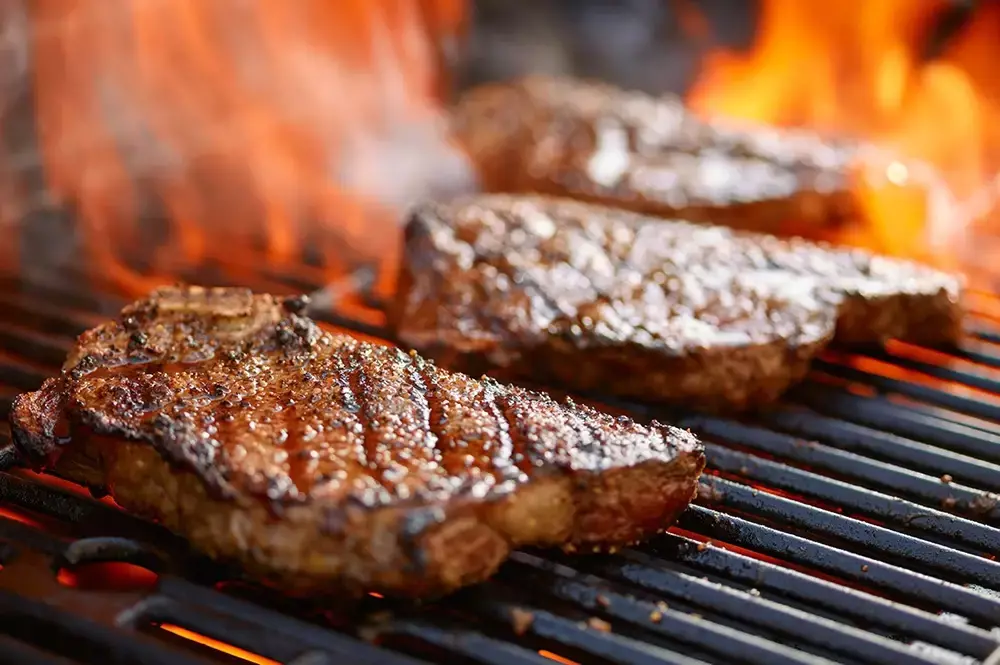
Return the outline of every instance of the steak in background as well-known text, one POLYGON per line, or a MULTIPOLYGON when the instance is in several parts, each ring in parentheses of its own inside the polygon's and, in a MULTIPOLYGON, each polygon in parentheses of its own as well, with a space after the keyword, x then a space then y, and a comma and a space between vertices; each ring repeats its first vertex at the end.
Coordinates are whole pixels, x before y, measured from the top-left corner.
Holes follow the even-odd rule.
POLYGON ((679 97, 626 91, 604 83, 559 78, 529 77, 510 82, 486 84, 469 90, 458 101, 452 113, 453 130, 475 164, 484 191, 504 193, 540 193, 569 197, 661 216, 677 216, 692 221, 722 224, 742 229, 776 233, 790 231, 819 235, 849 219, 856 208, 848 188, 849 168, 859 148, 849 143, 831 143, 808 131, 703 121, 688 111, 679 97))
POLYGON ((59 376, 15 400, 11 417, 13 438, 24 463, 110 493, 123 508, 157 520, 212 557, 240 562, 249 573, 293 592, 315 594, 370 591, 413 596, 437 595, 488 578, 515 546, 532 545, 596 548, 626 544, 667 528, 692 499, 704 462, 703 448, 692 434, 654 421, 647 426, 533 392, 442 370, 417 355, 323 331, 302 313, 305 300, 283 301, 243 289, 164 288, 122 310, 121 317, 82 334, 59 376))
POLYGON ((960 335, 960 278, 918 264, 820 244, 648 216, 567 199, 495 194, 424 205, 415 211, 407 226, 399 289, 389 317, 400 341, 455 369, 476 373, 492 368, 505 378, 526 377, 579 390, 681 405, 702 410, 738 410, 768 404, 806 374, 811 359, 831 342, 878 343, 894 338, 929 344, 950 344, 960 335))

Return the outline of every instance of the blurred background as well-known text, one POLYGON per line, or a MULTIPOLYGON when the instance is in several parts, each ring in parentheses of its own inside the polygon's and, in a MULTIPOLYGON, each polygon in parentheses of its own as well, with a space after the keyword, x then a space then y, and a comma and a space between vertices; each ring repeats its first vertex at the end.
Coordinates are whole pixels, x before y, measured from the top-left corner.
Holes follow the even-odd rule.
POLYGON ((531 73, 603 79, 626 88, 681 95, 695 113, 859 138, 931 164, 943 174, 931 215, 925 195, 866 196, 862 210, 874 219, 884 245, 894 237, 929 236, 934 246, 953 247, 995 205, 1000 142, 1000 78, 994 73, 1000 30, 1000 2, 993 0, 869 0, 863 3, 772 0, 535 0, 531 3, 496 0, 129 0, 3 0, 0 4, 0 115, 6 144, 0 154, 0 228, 19 239, 0 248, 0 264, 18 270, 49 272, 82 258, 100 274, 134 293, 171 279, 183 268, 234 257, 247 264, 319 266, 335 275, 363 260, 393 264, 402 214, 415 199, 471 190, 476 176, 447 131, 448 104, 470 86, 531 73))
POLYGON ((501 0, 476 0, 471 3, 471 19, 465 57, 459 65, 461 87, 533 73, 597 78, 653 93, 662 92, 683 93, 694 82, 701 59, 713 49, 722 45, 743 50, 751 46, 760 4, 752 0, 548 0, 526 3, 514 3, 501 0))

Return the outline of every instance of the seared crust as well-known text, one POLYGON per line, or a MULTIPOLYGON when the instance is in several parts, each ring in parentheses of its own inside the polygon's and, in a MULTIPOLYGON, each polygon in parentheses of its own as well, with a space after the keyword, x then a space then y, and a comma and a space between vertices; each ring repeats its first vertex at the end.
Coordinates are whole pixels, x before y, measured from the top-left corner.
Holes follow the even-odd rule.
POLYGON ((555 381, 574 388, 692 406, 709 410, 750 408, 771 402, 806 373, 810 360, 836 336, 839 341, 870 343, 893 337, 929 343, 952 342, 960 332, 959 279, 915 264, 812 243, 648 217, 576 201, 535 196, 485 195, 419 207, 408 225, 398 295, 391 316, 400 341, 449 365, 477 372, 492 366, 512 375, 555 381))
POLYGON ((286 590, 313 594, 369 591, 417 596, 434 595, 487 578, 515 547, 526 544, 601 547, 630 542, 669 526, 692 498, 705 460, 700 443, 689 433, 654 422, 647 427, 570 402, 558 403, 545 395, 445 371, 416 355, 325 332, 297 311, 302 305, 238 289, 163 288, 122 311, 120 319, 83 333, 59 377, 16 399, 11 417, 14 440, 25 462, 108 491, 125 508, 158 520, 211 556, 240 562, 252 575, 279 583, 286 590))
POLYGON ((640 212, 772 233, 810 233, 838 225, 856 210, 848 185, 849 165, 858 149, 849 143, 833 144, 805 131, 706 122, 688 112, 679 98, 650 96, 591 81, 530 77, 511 82, 486 84, 464 94, 453 111, 453 128, 477 167, 483 188, 490 192, 548 194, 607 204, 640 212))

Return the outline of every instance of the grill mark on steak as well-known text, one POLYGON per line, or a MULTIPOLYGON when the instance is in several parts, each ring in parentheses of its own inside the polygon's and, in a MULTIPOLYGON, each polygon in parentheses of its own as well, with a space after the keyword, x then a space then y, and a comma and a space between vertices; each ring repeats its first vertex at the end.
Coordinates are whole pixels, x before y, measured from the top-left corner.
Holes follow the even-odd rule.
POLYGON ((350 392, 344 394, 347 399, 347 409, 356 416, 362 435, 363 464, 370 470, 375 471, 379 469, 378 452, 381 446, 381 438, 379 428, 381 424, 374 416, 374 403, 369 399, 371 387, 367 383, 366 378, 362 370, 361 359, 356 355, 351 354, 348 366, 348 376, 350 392))
POLYGON ((449 442, 442 441, 442 435, 439 418, 435 418, 435 411, 439 409, 436 393, 418 363, 412 362, 407 368, 408 379, 411 384, 410 392, 411 400, 417 404, 421 417, 419 427, 427 432, 432 443, 430 447, 435 462, 447 469, 444 465, 444 451, 450 449, 449 442))
POLYGON ((427 204, 416 209, 408 225, 398 291, 388 316, 400 341, 457 369, 479 372, 492 367, 498 375, 559 383, 578 390, 673 403, 709 410, 750 408, 771 402, 807 372, 810 360, 831 342, 877 344, 893 338, 924 344, 951 344, 961 335, 961 278, 913 263, 874 255, 863 251, 648 216, 577 201, 534 195, 493 194, 427 204))
POLYGON ((286 591, 314 594, 369 591, 416 596, 436 595, 489 577, 514 546, 615 547, 667 528, 693 497, 704 461, 703 449, 691 434, 656 422, 641 425, 520 388, 449 372, 414 354, 326 332, 273 297, 241 290, 186 287, 159 290, 124 309, 121 317, 82 334, 59 375, 37 391, 17 396, 11 414, 12 436, 24 463, 109 492, 123 508, 158 520, 212 557, 240 562, 250 575, 280 584, 286 591), (143 337, 143 357, 136 360, 136 335, 143 337))
POLYGON ((491 456, 502 472, 500 479, 503 483, 514 482, 524 476, 532 461, 526 458, 526 446, 523 441, 516 438, 513 433, 513 421, 501 397, 488 385, 483 387, 482 396, 487 410, 493 417, 496 424, 497 440, 499 444, 496 451, 492 452, 491 456), (520 459, 525 466, 517 465, 520 459))

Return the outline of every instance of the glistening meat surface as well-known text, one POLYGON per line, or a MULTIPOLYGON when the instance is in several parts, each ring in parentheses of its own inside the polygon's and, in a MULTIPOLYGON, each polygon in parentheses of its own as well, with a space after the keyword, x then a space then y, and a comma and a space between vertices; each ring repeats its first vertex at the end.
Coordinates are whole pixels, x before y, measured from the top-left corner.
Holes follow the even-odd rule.
POLYGON ((961 332, 960 278, 927 267, 854 250, 674 220, 665 220, 572 200, 530 195, 481 195, 417 208, 408 225, 398 293, 390 315, 400 340, 449 366, 473 373, 496 367, 500 373, 559 383, 575 389, 716 410, 749 408, 770 403, 807 372, 811 359, 831 342, 878 343, 893 338, 932 344, 953 342, 961 332))
POLYGON ((538 545, 596 548, 629 543, 666 528, 691 500, 704 462, 702 447, 692 434, 660 423, 644 425, 530 391, 443 370, 415 354, 326 332, 301 313, 303 303, 234 289, 164 288, 122 310, 121 317, 82 334, 59 376, 15 400, 11 418, 14 440, 25 463, 107 491, 126 509, 155 518, 212 557, 240 562, 251 575, 270 580, 288 590, 313 594, 370 590, 413 596, 435 595, 487 578, 517 545, 538 545))

